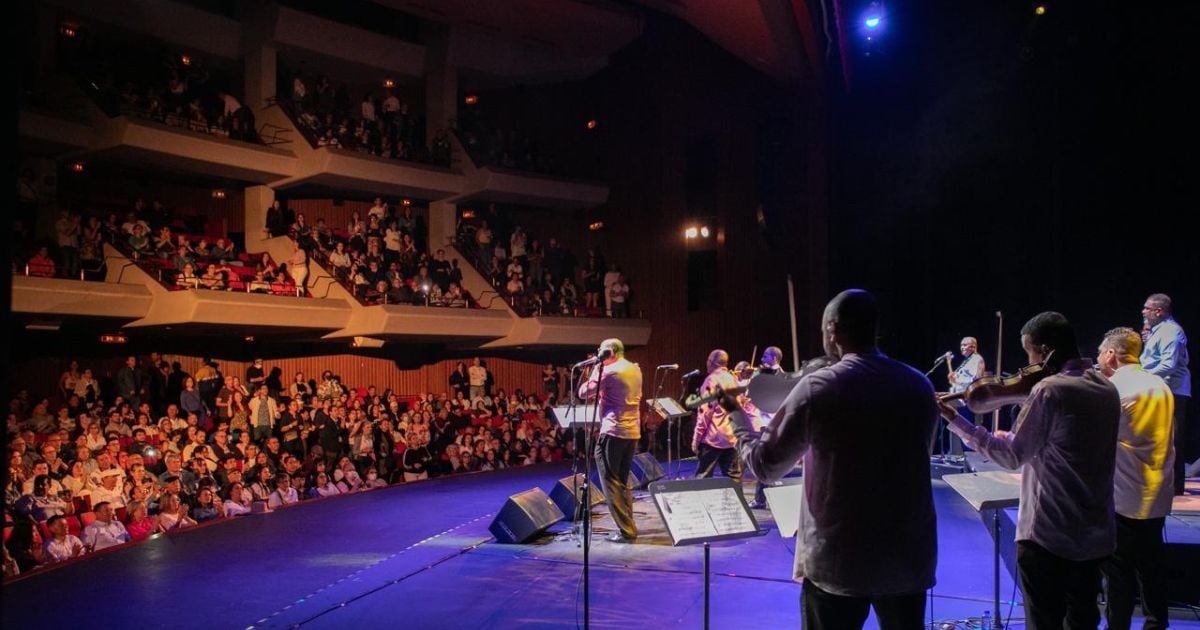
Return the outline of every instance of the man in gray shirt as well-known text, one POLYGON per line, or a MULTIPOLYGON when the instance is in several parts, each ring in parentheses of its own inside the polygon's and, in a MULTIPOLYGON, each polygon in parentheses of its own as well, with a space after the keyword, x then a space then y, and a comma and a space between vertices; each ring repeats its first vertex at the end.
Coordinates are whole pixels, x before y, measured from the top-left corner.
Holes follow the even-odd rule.
POLYGON ((944 402, 940 408, 951 429, 969 445, 1005 468, 1023 471, 1017 529, 1017 570, 1029 628, 1096 628, 1100 622, 1096 598, 1100 581, 1100 563, 1115 550, 1113 485, 1121 404, 1117 390, 1088 359, 1080 358, 1074 330, 1062 314, 1046 311, 1029 320, 1021 330, 1021 340, 1031 365, 1043 363, 1052 375, 1035 384, 1010 432, 992 433, 965 420, 944 402))
POLYGON ((803 377, 758 437, 732 395, 723 396, 720 404, 731 410, 738 451, 755 476, 768 482, 781 478, 803 457, 804 489, 797 540, 794 578, 803 578, 802 611, 804 628, 862 628, 872 606, 882 628, 923 628, 925 591, 936 583, 936 522, 928 463, 937 414, 932 384, 919 371, 883 355, 876 346, 878 310, 874 297, 862 289, 840 292, 826 307, 822 322, 823 347, 837 362, 803 377))

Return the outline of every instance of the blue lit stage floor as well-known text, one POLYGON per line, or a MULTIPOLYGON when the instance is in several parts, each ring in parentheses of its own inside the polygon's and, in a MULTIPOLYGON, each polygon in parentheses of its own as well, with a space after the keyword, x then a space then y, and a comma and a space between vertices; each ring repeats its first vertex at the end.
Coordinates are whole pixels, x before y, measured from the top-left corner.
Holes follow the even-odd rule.
MULTIPOLYGON (((563 466, 540 466, 435 480, 301 505, 276 514, 253 516, 160 538, 17 581, 3 589, 3 624, 5 628, 152 627, 197 628, 569 628, 582 624, 582 550, 567 521, 531 545, 502 545, 491 542, 487 527, 508 496, 535 486, 548 490, 569 471, 563 466)), ((597 628, 701 627, 703 612, 701 547, 673 547, 649 498, 638 492, 635 506, 642 534, 637 545, 614 545, 601 539, 612 525, 603 506, 597 508, 590 571, 591 625, 597 628)), ((766 510, 755 515, 771 531, 760 537, 712 544, 711 623, 714 628, 799 628, 799 585, 790 581, 793 541, 780 538, 766 510)), ((992 608, 992 540, 974 510, 941 480, 933 481, 939 519, 939 585, 933 590, 932 619, 960 622, 992 608)), ((1006 570, 1000 587, 1006 601, 1015 591, 1006 570)), ((1174 627, 1200 628, 1200 621, 1171 620, 1174 627)), ((1019 602, 1012 609, 1013 628, 1023 613, 1019 602)), ((682 472, 689 473, 693 463, 684 462, 682 472)))

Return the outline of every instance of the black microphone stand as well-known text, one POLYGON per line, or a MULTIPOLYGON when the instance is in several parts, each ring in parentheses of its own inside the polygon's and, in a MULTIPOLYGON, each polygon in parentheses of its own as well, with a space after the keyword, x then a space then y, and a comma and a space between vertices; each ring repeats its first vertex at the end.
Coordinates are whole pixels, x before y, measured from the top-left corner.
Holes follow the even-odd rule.
MULTIPOLYGON (((596 364, 596 387, 594 394, 596 402, 591 423, 586 423, 585 449, 587 454, 585 462, 585 477, 582 489, 582 502, 584 514, 582 535, 583 539, 583 557, 584 629, 589 628, 590 618, 589 585, 591 522, 591 460, 593 456, 593 433, 598 420, 598 414, 600 398, 600 386, 604 365, 602 361, 596 364)), ((586 411, 586 389, 584 399, 586 411)))
MULTIPOLYGON (((944 428, 945 423, 939 421, 937 424, 936 438, 935 439, 938 446, 937 463, 946 464, 946 458, 945 449, 943 443, 944 428)), ((937 359, 933 365, 924 375, 928 378, 943 362, 947 361, 947 355, 945 353, 937 359)))
MULTIPOLYGON (((660 367, 656 368, 655 377, 655 392, 651 399, 652 411, 663 416, 661 406, 654 408, 658 404, 659 396, 664 385, 666 376, 669 368, 660 367), (659 373, 661 369, 662 375, 660 380, 659 373)), ((668 415, 667 420, 667 471, 670 472, 671 468, 671 426, 673 421, 672 417, 668 415)), ((653 447, 653 439, 650 446, 653 447)))

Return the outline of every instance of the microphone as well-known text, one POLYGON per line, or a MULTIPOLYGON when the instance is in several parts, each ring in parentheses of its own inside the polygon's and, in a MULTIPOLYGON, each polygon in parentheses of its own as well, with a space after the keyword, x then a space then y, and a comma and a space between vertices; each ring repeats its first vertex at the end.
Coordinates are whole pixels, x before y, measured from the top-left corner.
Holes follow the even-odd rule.
POLYGON ((940 362, 949 360, 953 358, 953 352, 947 351, 941 355, 935 360, 935 364, 940 362))
POLYGON ((681 376, 684 381, 693 377, 701 374, 701 369, 695 369, 681 376))
POLYGON ((607 348, 602 350, 595 357, 577 363, 573 365, 573 369, 576 369, 600 363, 612 356, 612 350, 607 348))
POLYGON ((679 364, 666 364, 657 366, 656 370, 676 370, 680 368, 679 364))

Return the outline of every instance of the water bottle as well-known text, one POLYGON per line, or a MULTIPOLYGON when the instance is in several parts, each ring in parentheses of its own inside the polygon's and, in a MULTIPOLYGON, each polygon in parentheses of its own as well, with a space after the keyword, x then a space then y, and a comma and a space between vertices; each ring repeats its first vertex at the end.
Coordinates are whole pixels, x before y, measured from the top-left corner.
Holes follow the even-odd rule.
POLYGON ((991 611, 985 610, 981 618, 979 626, 981 630, 993 630, 991 611))

